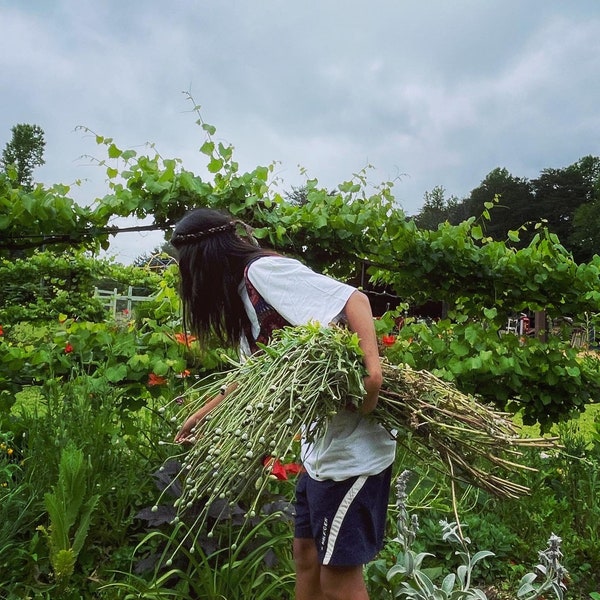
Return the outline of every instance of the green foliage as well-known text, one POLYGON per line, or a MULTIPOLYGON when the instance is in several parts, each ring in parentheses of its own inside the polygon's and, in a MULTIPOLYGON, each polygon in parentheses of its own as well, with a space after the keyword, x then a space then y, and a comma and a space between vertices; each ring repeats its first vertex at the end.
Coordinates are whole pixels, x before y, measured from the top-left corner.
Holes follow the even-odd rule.
POLYGON ((368 567, 369 579, 372 591, 378 593, 377 597, 398 598, 411 598, 417 600, 487 600, 486 594, 474 586, 472 579, 474 568, 481 561, 495 554, 490 551, 484 550, 471 554, 469 548, 470 540, 462 535, 460 528, 456 523, 440 522, 442 529, 442 540, 453 547, 460 561, 456 571, 445 574, 446 570, 436 569, 427 569, 422 566, 425 559, 433 555, 428 552, 417 552, 412 549, 420 527, 416 515, 409 514, 406 504, 407 497, 406 486, 410 471, 405 471, 398 477, 396 486, 398 515, 397 526, 398 535, 395 541, 398 547, 398 552, 394 563, 390 568, 380 559, 368 567), (434 580, 443 576, 440 586, 434 580))
POLYGON ((82 252, 66 252, 59 255, 49 251, 37 251, 27 258, 9 259, 0 258, 0 288, 4 291, 0 297, 0 322, 5 324, 23 321, 33 322, 50 321, 68 317, 89 321, 103 321, 106 317, 106 312, 100 300, 94 296, 94 288, 108 285, 112 288, 126 289, 130 285, 136 285, 152 291, 156 290, 161 280, 159 276, 144 269, 122 266, 109 261, 96 259, 82 252))
MULTIPOLYGON (((521 411, 528 423, 539 419, 547 426, 598 399, 598 359, 580 355, 560 339, 536 340, 497 335, 510 313, 544 308, 552 318, 598 313, 600 258, 593 256, 593 228, 582 232, 580 241, 588 262, 577 264, 557 236, 541 226, 524 230, 515 221, 504 242, 490 235, 502 204, 514 205, 513 196, 486 197, 475 216, 458 223, 451 219, 432 230, 422 230, 397 207, 391 182, 373 186, 366 168, 333 189, 323 189, 316 179, 307 179, 300 202, 276 192, 273 164, 242 173, 233 156, 233 148, 215 140, 215 128, 203 121, 196 106, 203 141, 200 151, 206 161, 206 178, 186 170, 179 159, 163 158, 151 146, 147 156, 119 147, 113 139, 96 136, 109 184, 108 193, 89 207, 80 207, 71 199, 68 185, 15 187, 15 172, 0 175, 0 250, 7 259, 0 263, 0 425, 20 462, 0 461, 7 486, 0 489, 0 586, 16 597, 52 597, 48 551, 34 527, 45 508, 43 495, 57 479, 60 454, 71 440, 91 459, 95 480, 87 492, 100 495, 85 545, 81 547, 73 576, 83 595, 98 596, 91 578, 123 580, 108 570, 127 570, 142 529, 135 517, 150 494, 150 472, 164 460, 169 448, 157 442, 171 438, 176 424, 168 422, 158 409, 186 389, 189 378, 221 367, 220 349, 180 343, 176 268, 156 278, 141 270, 114 269, 74 250, 107 248, 113 216, 148 218, 166 232, 183 213, 196 206, 224 208, 251 224, 262 243, 299 257, 316 269, 356 283, 365 269, 374 282, 387 284, 406 304, 414 307, 429 299, 444 301, 449 317, 429 327, 413 322, 398 333, 395 345, 386 351, 389 359, 428 369, 497 404, 521 411), (142 284, 154 297, 126 324, 104 323, 105 315, 91 294, 100 281, 111 288, 142 284), (30 251, 42 246, 67 253, 30 251)), ((532 497, 503 503, 484 497, 464 508, 477 511, 472 530, 504 560, 512 553, 514 575, 520 577, 551 526, 563 538, 572 579, 584 592, 597 595, 599 573, 597 446, 582 448, 564 431, 568 453, 546 459, 533 452, 526 460, 540 472, 523 475, 523 483, 532 489, 532 497)), ((231 593, 226 578, 254 572, 254 576, 238 582, 246 597, 282 597, 278 584, 290 595, 289 532, 274 532, 283 567, 264 568, 261 562, 213 548, 199 548, 155 581, 141 575, 125 577, 128 586, 103 592, 122 592, 128 597, 185 597, 189 593, 231 593)), ((585 183, 593 182, 587 203, 575 210, 576 223, 590 223, 599 183, 594 160, 579 164, 585 183)), ((457 576, 445 588, 460 588, 461 555, 449 563, 457 576)), ((442 550, 431 531, 419 551, 442 550)), ((157 548, 171 535, 160 531, 145 541, 157 548)), ((471 574, 483 579, 488 556, 476 562, 471 574)), ((449 491, 440 487, 434 503, 447 508, 449 491)), ((66 547, 54 557, 69 562, 74 558, 66 547)), ((425 572, 432 583, 442 567, 438 564, 425 572)), ((507 570, 490 566, 491 572, 503 577, 507 570)), ((384 334, 390 322, 387 317, 379 323, 384 334)))
MULTIPOLYGON (((155 598, 163 597, 184 598, 192 597, 219 600, 223 598, 248 598, 267 600, 272 598, 291 599, 293 594, 294 572, 291 553, 293 532, 289 498, 293 495, 294 481, 274 481, 258 515, 248 520, 241 517, 249 508, 240 504, 218 501, 209 510, 211 518, 208 529, 198 528, 189 514, 176 518, 176 504, 181 501, 182 481, 177 475, 182 465, 170 459, 154 475, 159 489, 168 492, 168 502, 162 495, 154 506, 143 509, 137 516, 148 523, 151 529, 143 538, 136 549, 137 562, 135 573, 144 575, 125 574, 101 589, 127 592, 126 597, 155 598)), ((188 512, 193 514, 207 503, 205 497, 196 502, 188 512)))
POLYGON ((9 178, 0 172, 0 253, 6 256, 23 256, 35 249, 51 243, 56 251, 84 248, 97 250, 101 243, 107 245, 108 234, 102 236, 95 229, 101 225, 94 225, 90 209, 79 205, 68 196, 71 187, 60 184, 46 188, 40 184, 29 190, 13 187, 9 178))
MULTIPOLYGON (((224 598, 239 599, 270 600, 274 598, 292 600, 295 576, 291 554, 292 532, 288 524, 282 526, 280 514, 272 513, 256 521, 255 525, 240 536, 239 525, 230 520, 222 526, 220 535, 208 549, 199 545, 180 547, 177 561, 154 574, 151 578, 129 575, 119 581, 109 584, 101 589, 118 589, 120 593, 127 592, 126 598, 176 598, 181 600, 192 597, 210 600, 220 600, 224 598)), ((141 543, 148 545, 172 542, 172 537, 161 532, 155 531, 146 536, 141 543)))
POLYGON ((62 451, 58 474, 58 481, 52 492, 44 494, 44 499, 50 522, 49 528, 40 528, 47 537, 50 553, 50 560, 59 589, 64 589, 72 576, 78 556, 82 549, 88 533, 91 517, 99 499, 99 494, 90 495, 88 487, 88 472, 92 467, 85 462, 83 452, 69 443, 62 451))
POLYGON ((521 337, 511 334, 499 335, 498 312, 495 308, 481 310, 480 320, 446 319, 430 323, 407 319, 404 326, 397 334, 395 344, 384 352, 392 362, 405 363, 416 369, 425 369, 448 381, 452 381, 463 391, 476 394, 486 401, 515 413, 520 411, 526 424, 539 422, 547 429, 550 425, 571 414, 582 411, 588 403, 600 402, 599 357, 592 353, 583 353, 558 337, 550 336, 547 342, 531 337, 521 337))
MULTIPOLYGON (((65 449, 75 445, 84 455, 86 468, 85 487, 87 491, 79 515, 90 496, 99 495, 86 543, 79 551, 76 569, 71 578, 70 588, 80 591, 95 588, 95 583, 87 578, 95 572, 94 579, 106 577, 108 568, 121 568, 129 565, 136 534, 135 514, 147 501, 153 487, 149 472, 166 457, 159 440, 174 435, 173 424, 167 422, 154 405, 157 401, 149 400, 153 406, 125 404, 115 388, 81 375, 63 383, 51 380, 36 388, 28 388, 19 394, 17 402, 5 419, 5 426, 15 432, 13 439, 20 440, 14 447, 22 462, 18 479, 8 493, 2 495, 1 515, 17 515, 12 528, 9 523, 0 524, 0 542, 9 552, 1 557, 14 567, 6 573, 0 568, 2 589, 11 590, 20 598, 33 590, 52 590, 56 583, 51 575, 50 552, 35 530, 47 508, 45 494, 54 485, 57 498, 52 504, 62 526, 67 521, 60 518, 60 493, 56 482, 60 477, 58 468, 65 449)), ((67 567, 77 548, 74 526, 71 537, 72 546, 58 549, 55 558, 56 570, 67 567)), ((63 498, 67 499, 66 516, 74 507, 78 498, 65 484, 63 498)))

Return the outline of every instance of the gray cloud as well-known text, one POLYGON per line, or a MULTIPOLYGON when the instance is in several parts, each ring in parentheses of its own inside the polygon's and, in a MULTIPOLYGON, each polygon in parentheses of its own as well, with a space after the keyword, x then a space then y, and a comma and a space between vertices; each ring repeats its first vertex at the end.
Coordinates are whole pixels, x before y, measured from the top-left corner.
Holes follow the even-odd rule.
MULTIPOLYGON (((425 191, 442 184, 449 194, 465 197, 493 168, 503 166, 519 177, 536 177, 543 168, 565 166, 588 154, 599 155, 600 21, 596 0, 565 3, 559 0, 477 0, 410 2, 406 0, 285 2, 281 0, 231 0, 219 3, 91 1, 61 0, 51 3, 33 0, 21 4, 0 0, 0 87, 4 104, 0 116, 0 144, 7 142, 12 125, 21 122, 39 123, 47 135, 46 165, 35 174, 44 183, 86 181, 73 189, 73 197, 85 204, 107 192, 103 172, 80 155, 100 155, 92 137, 74 129, 80 124, 143 152, 145 142, 154 142, 161 155, 181 157, 186 168, 203 174, 203 157, 197 152, 204 139, 183 91, 191 91, 206 121, 217 126, 217 137, 235 145, 235 155, 243 170, 276 160, 282 189, 301 184, 300 165, 327 187, 333 187, 369 163, 375 166, 368 176, 375 182, 396 178, 395 197, 410 215, 418 211, 425 191)), ((156 236, 117 238, 113 247, 126 262, 161 241, 156 236)))

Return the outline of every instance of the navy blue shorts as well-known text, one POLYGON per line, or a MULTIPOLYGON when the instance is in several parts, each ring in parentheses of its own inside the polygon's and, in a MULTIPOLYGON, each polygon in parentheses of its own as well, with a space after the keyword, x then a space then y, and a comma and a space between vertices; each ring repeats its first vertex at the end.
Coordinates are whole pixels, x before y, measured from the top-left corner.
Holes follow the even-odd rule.
POLYGON ((299 479, 296 490, 296 499, 295 538, 314 538, 321 564, 332 566, 355 566, 365 564, 372 560, 383 547, 392 468, 391 466, 377 475, 355 477, 339 482, 329 480, 325 481, 317 481, 311 478, 305 472, 299 479))

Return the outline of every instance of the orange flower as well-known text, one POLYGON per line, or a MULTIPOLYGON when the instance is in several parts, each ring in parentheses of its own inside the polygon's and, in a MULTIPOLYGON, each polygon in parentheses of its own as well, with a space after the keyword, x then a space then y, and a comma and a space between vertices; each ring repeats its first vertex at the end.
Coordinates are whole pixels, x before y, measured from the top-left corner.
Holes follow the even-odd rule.
POLYGON ((167 381, 165 377, 159 376, 154 373, 150 373, 148 379, 148 385, 153 386, 162 385, 166 383, 167 383, 167 381))
POLYGON ((178 333, 174 334, 174 339, 179 343, 188 345, 197 339, 195 336, 179 332, 181 333, 178 333))
POLYGON ((179 378, 184 378, 189 377, 191 373, 189 369, 185 369, 185 370, 176 375, 179 378))

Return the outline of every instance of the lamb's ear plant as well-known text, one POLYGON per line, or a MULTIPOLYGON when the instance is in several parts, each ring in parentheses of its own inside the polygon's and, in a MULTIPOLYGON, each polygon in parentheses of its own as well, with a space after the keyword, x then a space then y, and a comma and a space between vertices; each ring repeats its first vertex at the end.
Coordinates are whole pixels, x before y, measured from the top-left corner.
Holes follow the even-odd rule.
POLYGON ((539 563, 536 567, 536 572, 527 573, 521 580, 520 585, 517 595, 519 599, 528 600, 534 600, 538 598, 544 597, 551 593, 559 600, 563 600, 566 589, 564 582, 567 572, 560 562, 563 555, 560 549, 562 539, 552 533, 548 541, 548 547, 544 550, 539 552, 539 563), (542 575, 544 579, 538 583, 538 575, 542 575))
POLYGON ((51 492, 44 495, 44 501, 50 522, 49 528, 38 527, 47 537, 50 554, 50 559, 58 589, 66 587, 73 573, 77 559, 86 539, 93 511, 99 499, 99 495, 89 495, 87 483, 89 467, 84 458, 83 452, 70 443, 62 450, 59 466, 58 481, 51 492))
MULTIPOLYGON (((396 508, 398 512, 397 523, 398 535, 394 541, 400 545, 395 564, 386 571, 381 561, 377 561, 368 569, 369 581, 380 588, 386 593, 388 598, 407 598, 417 600, 488 600, 485 592, 473 586, 472 576, 475 565, 483 559, 494 556, 493 552, 486 550, 479 551, 472 555, 469 550, 470 539, 463 536, 459 524, 440 521, 442 528, 442 539, 456 548, 456 553, 463 561, 454 572, 447 574, 439 586, 434 582, 432 574, 437 572, 423 568, 424 559, 433 554, 425 552, 417 553, 412 549, 419 527, 416 515, 410 515, 407 508, 407 497, 406 488, 411 472, 405 469, 399 476, 396 483, 396 508)), ((527 573, 521 580, 517 596, 518 600, 536 600, 543 597, 554 597, 558 600, 564 600, 565 585, 564 580, 567 573, 560 563, 562 556, 560 549, 561 539, 552 533, 546 550, 539 552, 539 563, 536 567, 536 572, 527 573), (544 577, 543 581, 536 582, 540 574, 544 577)))
POLYGON ((487 600, 486 594, 481 590, 472 587, 472 573, 475 566, 480 560, 493 555, 491 551, 484 550, 471 555, 468 546, 470 540, 462 536, 456 523, 441 522, 443 530, 442 536, 444 541, 458 547, 456 552, 463 560, 463 564, 459 565, 456 571, 445 576, 440 585, 433 581, 432 573, 422 567, 425 558, 432 555, 426 552, 417 553, 411 548, 418 531, 418 520, 416 515, 410 515, 406 505, 407 496, 406 488, 411 472, 406 470, 399 475, 396 484, 396 498, 398 536, 396 540, 401 546, 394 565, 387 571, 386 577, 391 598, 408 598, 416 600, 487 600))

